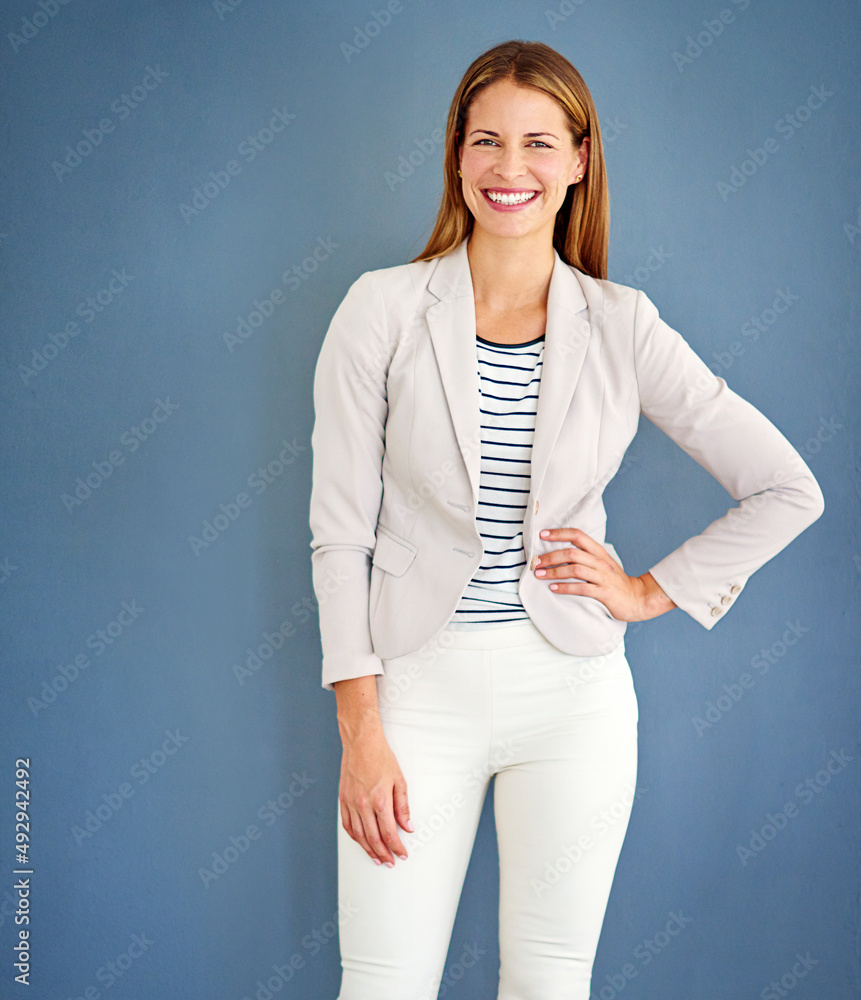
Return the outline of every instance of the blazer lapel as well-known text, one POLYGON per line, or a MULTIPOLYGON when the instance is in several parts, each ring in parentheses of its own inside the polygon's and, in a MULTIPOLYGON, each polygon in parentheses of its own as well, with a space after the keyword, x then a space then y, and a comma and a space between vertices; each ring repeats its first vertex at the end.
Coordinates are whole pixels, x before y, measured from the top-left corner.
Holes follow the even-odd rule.
MULTIPOLYGON (((465 462, 474 496, 478 497, 480 472, 481 436, 474 294, 467 252, 467 237, 455 250, 438 259, 428 283, 428 289, 436 300, 427 310, 426 317, 458 443, 465 462)), ((533 495, 540 487, 564 418, 571 404, 586 355, 591 333, 585 296, 577 276, 554 249, 554 264, 548 295, 544 361, 539 392, 531 468, 533 495)), ((573 467, 582 459, 590 469, 595 457, 585 451, 588 434, 584 434, 584 453, 570 456, 573 467)))

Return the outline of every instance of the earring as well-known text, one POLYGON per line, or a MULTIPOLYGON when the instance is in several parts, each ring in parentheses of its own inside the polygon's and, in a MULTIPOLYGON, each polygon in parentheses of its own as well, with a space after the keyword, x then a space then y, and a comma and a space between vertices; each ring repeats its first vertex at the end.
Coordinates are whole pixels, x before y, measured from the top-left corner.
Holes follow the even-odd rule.
POLYGON ((582 180, 583 174, 579 175, 575 178, 575 182, 578 182, 582 180))
POLYGON ((461 177, 462 177, 462 173, 461 169, 458 169, 458 176, 461 177))

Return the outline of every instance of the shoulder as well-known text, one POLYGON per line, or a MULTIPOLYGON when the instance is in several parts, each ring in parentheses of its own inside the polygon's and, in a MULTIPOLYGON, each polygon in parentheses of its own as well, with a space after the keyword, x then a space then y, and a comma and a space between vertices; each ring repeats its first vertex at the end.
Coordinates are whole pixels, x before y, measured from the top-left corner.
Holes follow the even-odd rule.
POLYGON ((438 263, 437 259, 371 269, 363 272, 353 281, 347 296, 356 302, 381 309, 393 320, 404 312, 412 313, 424 298, 430 278, 438 263))
POLYGON ((363 272, 357 280, 372 284, 385 293, 395 293, 399 290, 413 289, 426 286, 429 278, 437 263, 435 259, 428 261, 421 261, 373 269, 363 272))
POLYGON ((589 307, 595 316, 600 316, 603 323, 632 329, 648 315, 657 311, 652 303, 643 291, 634 287, 612 280, 593 277, 570 265, 579 282, 589 307))
POLYGON ((584 287, 588 286, 607 302, 636 304, 638 297, 645 294, 638 289, 612 280, 596 278, 574 268, 578 278, 584 287))

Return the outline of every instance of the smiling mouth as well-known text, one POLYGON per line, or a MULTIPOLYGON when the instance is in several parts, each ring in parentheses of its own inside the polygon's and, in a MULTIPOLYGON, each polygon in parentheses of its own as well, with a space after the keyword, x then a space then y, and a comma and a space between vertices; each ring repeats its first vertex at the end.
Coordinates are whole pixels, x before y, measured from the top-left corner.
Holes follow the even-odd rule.
POLYGON ((489 189, 485 189, 483 192, 488 199, 496 204, 511 206, 516 205, 525 204, 533 200, 538 196, 539 192, 535 191, 525 191, 505 192, 489 189))

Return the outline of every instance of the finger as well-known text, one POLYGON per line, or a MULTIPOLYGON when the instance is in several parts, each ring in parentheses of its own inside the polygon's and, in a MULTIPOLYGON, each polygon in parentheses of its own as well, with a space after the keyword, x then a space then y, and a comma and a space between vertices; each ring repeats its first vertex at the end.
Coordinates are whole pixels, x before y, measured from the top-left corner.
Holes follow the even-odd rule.
POLYGON ((396 780, 394 784, 393 793, 393 802, 395 818, 400 827, 410 833, 414 832, 414 826, 411 820, 407 792, 407 786, 405 780, 396 780))
POLYGON ((402 860, 407 860, 407 852, 399 836, 394 814, 391 810, 378 817, 379 826, 382 840, 391 852, 402 860))
POLYGON ((560 542, 572 542, 582 548, 589 550, 589 542, 594 546, 598 544, 588 534, 581 529, 572 527, 561 527, 559 528, 542 529, 539 533, 540 537, 544 540, 551 543, 560 542))
POLYGON ((368 853, 371 858, 376 860, 380 863, 368 843, 358 812, 355 810, 349 810, 349 825, 344 823, 345 828, 350 836, 368 853))
POLYGON ((407 860, 407 852, 399 834, 398 823, 406 829, 410 826, 406 781, 400 773, 395 778, 393 784, 393 795, 385 804, 384 810, 378 814, 378 821, 382 838, 388 849, 402 860, 407 860))
POLYGON ((604 588, 593 583, 585 582, 579 582, 555 581, 550 583, 549 588, 553 594, 569 594, 592 597, 598 600, 602 600, 600 594, 604 594, 604 588))
POLYGON ((378 858, 384 864, 394 867, 394 858, 383 839, 380 828, 378 813, 370 803, 361 814, 362 823, 366 840, 374 856, 378 858))
MULTIPOLYGON (((555 532, 560 531, 565 533, 564 540, 574 544, 578 548, 583 550, 593 555, 599 556, 605 551, 601 545, 585 532, 578 528, 568 528, 566 529, 551 529, 555 532)), ((555 537, 551 537, 547 540, 554 541, 555 537)))
POLYGON ((548 569, 554 567, 565 567, 568 571, 572 565, 587 566, 596 568, 598 564, 597 558, 581 549, 568 547, 554 550, 548 553, 542 554, 537 561, 536 569, 548 569))

